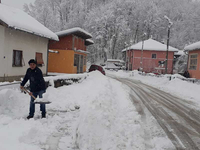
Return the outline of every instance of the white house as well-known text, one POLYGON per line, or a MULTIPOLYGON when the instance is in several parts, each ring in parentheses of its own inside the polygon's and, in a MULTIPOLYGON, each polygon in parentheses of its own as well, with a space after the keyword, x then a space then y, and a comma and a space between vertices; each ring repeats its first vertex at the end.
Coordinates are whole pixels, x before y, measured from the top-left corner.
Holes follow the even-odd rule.
POLYGON ((50 39, 58 41, 57 35, 48 29, 32 17, 27 14, 21 10, 5 5, 0 3, 0 81, 8 81, 17 80, 25 74, 28 67, 28 61, 31 59, 36 59, 40 68, 45 75, 47 71, 47 65, 48 43, 50 39))

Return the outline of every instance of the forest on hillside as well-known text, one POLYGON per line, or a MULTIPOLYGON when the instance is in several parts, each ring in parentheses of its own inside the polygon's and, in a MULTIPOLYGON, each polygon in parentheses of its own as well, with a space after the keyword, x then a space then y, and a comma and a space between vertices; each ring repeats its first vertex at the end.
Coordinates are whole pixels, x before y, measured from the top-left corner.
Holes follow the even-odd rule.
POLYGON ((125 48, 144 39, 152 38, 158 41, 166 43, 167 39, 167 33, 169 22, 164 16, 167 16, 173 24, 170 30, 170 45, 181 50, 187 45, 200 40, 200 4, 199 0, 35 0, 35 4, 24 5, 24 9, 27 13, 35 18, 45 26, 55 32, 68 29, 74 27, 81 27, 93 35, 93 40, 95 44, 89 47, 90 54, 89 59, 93 62, 100 60, 105 60, 108 58, 121 58, 122 55, 121 51, 125 48))

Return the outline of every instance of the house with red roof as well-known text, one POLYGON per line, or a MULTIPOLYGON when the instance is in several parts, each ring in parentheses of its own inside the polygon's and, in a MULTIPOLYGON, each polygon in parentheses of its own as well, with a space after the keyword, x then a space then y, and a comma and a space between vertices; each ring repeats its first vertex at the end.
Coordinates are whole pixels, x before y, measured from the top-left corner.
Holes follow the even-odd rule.
POLYGON ((26 73, 26 69, 29 67, 28 62, 31 59, 36 59, 40 68, 45 75, 47 72, 47 61, 48 43, 50 39, 53 40, 58 41, 58 36, 22 10, 18 9, 0 3, 0 71, 0 81, 8 81, 19 80, 26 73))
MULTIPOLYGON (((127 48, 122 51, 126 53, 126 65, 128 70, 141 70, 147 73, 165 73, 165 64, 167 48, 167 45, 164 44, 152 39, 147 39, 149 40, 142 41, 127 48)), ((174 52, 176 52, 179 50, 170 46, 169 45, 168 52, 168 59, 167 72, 168 74, 172 74, 173 72, 173 68, 174 52)))

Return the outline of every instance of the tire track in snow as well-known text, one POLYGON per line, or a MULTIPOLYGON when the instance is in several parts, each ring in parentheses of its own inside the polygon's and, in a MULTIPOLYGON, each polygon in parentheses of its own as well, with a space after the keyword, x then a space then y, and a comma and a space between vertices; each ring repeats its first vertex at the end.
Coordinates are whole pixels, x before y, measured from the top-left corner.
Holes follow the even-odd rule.
MULTIPOLYGON (((175 97, 166 93, 163 94, 163 92, 157 89, 149 87, 151 86, 144 87, 147 85, 138 82, 134 83, 134 81, 132 81, 125 79, 116 79, 123 83, 129 86, 137 95, 143 103, 156 119, 159 124, 163 129, 176 148, 176 149, 180 150, 184 149, 191 150, 199 150, 198 146, 195 144, 199 142, 200 141, 193 141, 193 139, 195 139, 190 137, 192 132, 192 135, 199 135, 199 128, 200 124, 198 122, 199 118, 198 118, 194 116, 193 117, 192 119, 185 114, 184 111, 188 112, 192 110, 189 106, 189 103, 187 103, 188 106, 184 105, 184 103, 181 103, 179 98, 175 97), (183 126, 178 122, 167 112, 163 109, 166 109, 179 116, 180 116, 190 125, 189 127, 182 128, 183 126), (195 132, 189 129, 190 126, 191 126, 198 132, 195 132), (145 90, 146 87, 149 90, 145 90), (156 107, 159 106, 161 107, 156 107), (186 128, 187 130, 184 129, 186 128)), ((190 113, 190 117, 192 114, 194 113, 190 113)))

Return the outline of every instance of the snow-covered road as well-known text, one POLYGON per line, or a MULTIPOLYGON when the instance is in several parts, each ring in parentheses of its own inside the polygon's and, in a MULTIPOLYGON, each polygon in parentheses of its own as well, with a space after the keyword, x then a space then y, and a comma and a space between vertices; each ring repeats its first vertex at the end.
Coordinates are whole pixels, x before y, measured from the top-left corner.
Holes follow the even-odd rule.
MULTIPOLYGON (((140 82, 128 79, 116 79, 118 80, 125 84, 129 86, 133 91, 131 94, 133 102, 137 105, 140 105, 138 106, 136 107, 142 107, 141 105, 145 105, 145 106, 151 113, 165 132, 176 148, 176 149, 180 149, 197 150, 200 148, 200 111, 195 109, 196 108, 194 103, 190 102, 187 101, 174 96, 144 84, 140 82), (137 102, 137 101, 141 101, 142 103, 137 102)), ((144 116, 143 110, 138 109, 139 113, 144 116)), ((148 122, 145 123, 149 124, 148 122)))

